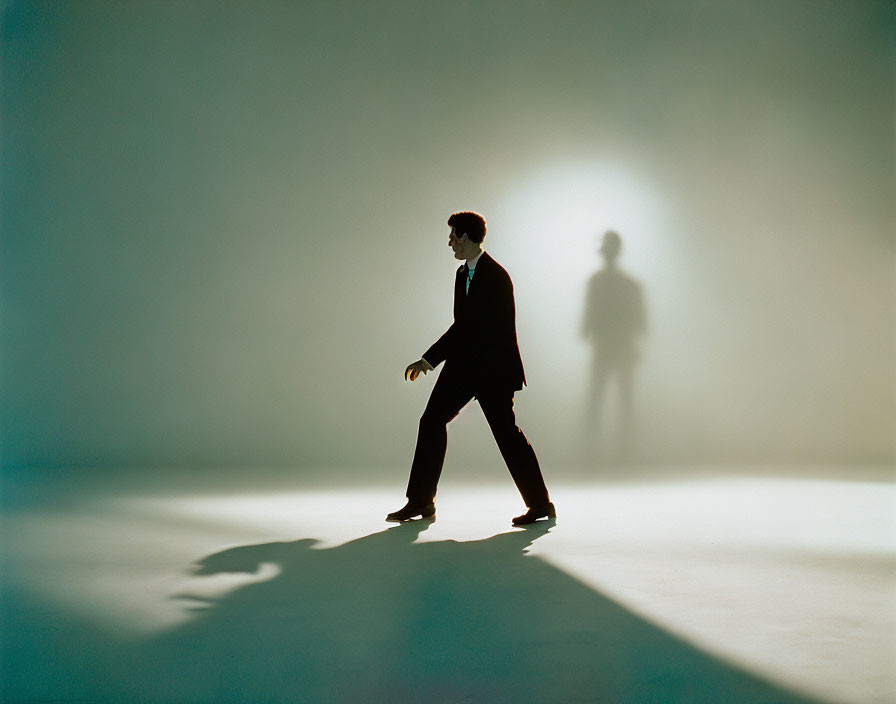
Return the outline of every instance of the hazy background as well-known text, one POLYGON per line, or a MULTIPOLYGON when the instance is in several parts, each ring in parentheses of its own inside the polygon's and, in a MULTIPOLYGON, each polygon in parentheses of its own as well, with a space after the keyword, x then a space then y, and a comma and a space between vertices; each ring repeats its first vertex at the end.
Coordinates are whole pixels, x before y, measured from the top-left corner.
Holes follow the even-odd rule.
MULTIPOLYGON (((434 374, 408 385, 401 374, 450 323, 454 271, 445 222, 452 210, 478 209, 489 221, 486 249, 511 272, 516 287, 519 339, 530 387, 517 396, 518 419, 553 477, 579 465, 590 351, 579 335, 587 280, 599 268, 599 235, 612 226, 624 239, 620 265, 644 287, 648 323, 635 388, 639 459, 649 463, 893 463, 896 428, 896 239, 894 235, 894 4, 884 1, 637 2, 86 2, 4 3, 2 54, 2 459, 5 467, 331 467, 361 475, 404 476, 434 374)), ((453 426, 448 458, 459 473, 501 461, 475 405, 453 426)))

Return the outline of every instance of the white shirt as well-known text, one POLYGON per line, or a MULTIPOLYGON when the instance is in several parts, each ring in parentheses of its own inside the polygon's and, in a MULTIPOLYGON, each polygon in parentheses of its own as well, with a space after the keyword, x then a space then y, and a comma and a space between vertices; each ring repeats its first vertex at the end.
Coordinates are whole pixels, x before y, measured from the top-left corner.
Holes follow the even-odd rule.
POLYGON ((472 259, 467 261, 468 271, 466 279, 466 291, 468 294, 469 289, 473 276, 475 273, 475 268, 480 258, 484 252, 484 250, 480 250, 480 252, 472 259))
POLYGON ((485 252, 484 250, 480 250, 480 252, 471 260, 467 260, 467 265, 471 271, 474 271, 479 259, 485 252))

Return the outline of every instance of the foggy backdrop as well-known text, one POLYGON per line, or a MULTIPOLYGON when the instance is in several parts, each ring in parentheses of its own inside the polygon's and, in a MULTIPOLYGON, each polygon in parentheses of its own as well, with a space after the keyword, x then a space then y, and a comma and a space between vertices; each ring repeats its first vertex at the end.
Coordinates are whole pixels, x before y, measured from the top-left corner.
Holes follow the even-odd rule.
MULTIPOLYGON (((591 461, 583 451, 592 351, 581 335, 588 279, 603 265, 597 249, 607 228, 622 236, 619 268, 641 286, 647 323, 634 373, 635 459, 649 463, 893 463, 896 428, 896 239, 894 235, 894 6, 889 2, 805 0, 742 2, 151 2, 5 2, 2 41, 2 461, 6 469, 48 467, 260 466, 353 468, 361 476, 386 468, 402 478, 411 460, 418 419, 436 374, 407 384, 401 374, 450 324, 454 269, 445 220, 454 210, 478 210, 489 220, 485 248, 510 272, 515 284, 519 341, 530 387, 517 395, 517 416, 550 476, 591 461)), ((452 426, 448 457, 461 473, 501 461, 475 403, 452 426)), ((615 432, 613 388, 605 402, 605 437, 615 432)))

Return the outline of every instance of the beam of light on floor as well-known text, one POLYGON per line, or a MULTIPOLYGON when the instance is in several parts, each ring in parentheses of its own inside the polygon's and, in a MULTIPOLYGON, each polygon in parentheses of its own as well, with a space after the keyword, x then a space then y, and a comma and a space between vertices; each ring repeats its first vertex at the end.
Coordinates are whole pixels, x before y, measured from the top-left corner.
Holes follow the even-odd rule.
MULTIPOLYGON (((594 484, 558 486, 552 491, 559 515, 557 526, 533 542, 526 554, 552 565, 637 614, 705 650, 769 678, 828 699, 869 703, 894 684, 889 668, 895 653, 893 600, 896 487, 888 484, 814 480, 722 479, 687 482, 603 486, 594 484)), ((16 513, 5 518, 7 581, 54 604, 73 610, 109 629, 130 632, 135 639, 185 624, 219 599, 247 585, 276 578, 280 571, 276 562, 260 563, 255 571, 201 575, 196 566, 203 558, 229 548, 305 540, 313 550, 327 550, 384 530, 384 513, 399 507, 404 498, 395 490, 366 489, 264 493, 113 497, 84 501, 62 509, 16 513)), ((417 542, 479 541, 514 530, 509 519, 523 508, 510 486, 447 486, 439 495, 437 520, 417 536, 417 542)))

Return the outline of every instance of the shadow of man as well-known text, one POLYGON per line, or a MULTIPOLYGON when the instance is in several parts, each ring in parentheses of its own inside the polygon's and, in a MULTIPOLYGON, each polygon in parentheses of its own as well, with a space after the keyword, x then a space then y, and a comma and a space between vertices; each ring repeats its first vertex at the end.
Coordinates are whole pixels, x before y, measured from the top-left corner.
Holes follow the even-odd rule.
POLYGON ((635 448, 634 386, 634 372, 639 356, 639 343, 646 329, 646 316, 644 298, 641 285, 618 267, 617 262, 622 249, 622 238, 613 230, 605 232, 599 251, 605 262, 604 267, 593 275, 588 284, 582 328, 582 336, 593 348, 590 388, 586 405, 585 426, 585 452, 587 457, 607 458, 622 462, 633 461, 635 448), (606 452, 601 452, 604 406, 610 381, 615 381, 618 400, 615 441, 606 443, 606 452))
POLYGON ((551 531, 552 520, 478 541, 415 541, 429 523, 416 520, 328 549, 306 540, 237 547, 211 555, 198 562, 197 574, 252 573, 268 562, 278 566, 278 575, 267 581, 247 585, 209 603, 196 619, 141 645, 140 672, 133 672, 128 685, 141 693, 135 701, 226 702, 481 702, 677 702, 792 703, 807 701, 704 653, 628 611, 540 558, 526 554, 533 542, 551 531))

